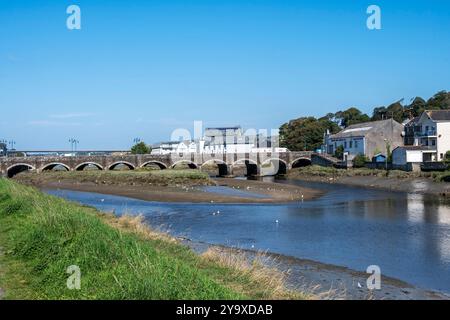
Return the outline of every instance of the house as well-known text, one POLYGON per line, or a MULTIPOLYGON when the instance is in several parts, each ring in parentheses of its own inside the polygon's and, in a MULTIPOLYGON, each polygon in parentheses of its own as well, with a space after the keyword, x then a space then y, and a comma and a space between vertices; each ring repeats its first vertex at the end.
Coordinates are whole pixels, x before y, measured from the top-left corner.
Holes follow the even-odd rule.
POLYGON ((392 153, 392 165, 393 169, 397 169, 409 171, 418 171, 423 161, 424 155, 434 152, 428 147, 424 146, 402 146, 394 149, 392 153))
POLYGON ((446 152, 450 150, 450 110, 429 110, 423 112, 421 116, 414 122, 414 146, 426 147, 423 153, 423 162, 432 162, 441 161, 445 159, 446 152))
POLYGON ((416 133, 422 130, 418 124, 418 119, 419 121, 420 117, 414 117, 416 118, 406 120, 404 123, 404 129, 405 133, 404 140, 404 145, 406 146, 410 146, 414 145, 416 133))
POLYGON ((404 126, 392 119, 355 124, 349 126, 337 134, 329 135, 325 135, 325 149, 328 154, 334 155, 337 149, 342 146, 344 153, 344 161, 351 161, 356 155, 361 154, 371 158, 380 153, 386 155, 388 146, 393 149, 399 146, 403 146, 404 142, 403 135, 404 126))

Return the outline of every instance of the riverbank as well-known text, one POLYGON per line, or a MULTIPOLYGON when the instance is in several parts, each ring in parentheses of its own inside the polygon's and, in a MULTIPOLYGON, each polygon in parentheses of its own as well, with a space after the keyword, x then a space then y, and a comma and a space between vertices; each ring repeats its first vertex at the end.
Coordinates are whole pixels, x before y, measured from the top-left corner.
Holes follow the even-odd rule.
POLYGON ((218 203, 279 203, 293 201, 309 200, 324 194, 320 191, 308 188, 265 182, 224 178, 210 179, 207 174, 194 170, 161 170, 163 171, 125 172, 106 172, 102 171, 72 172, 25 173, 17 175, 15 179, 24 184, 37 187, 41 189, 64 189, 77 191, 92 192, 129 197, 149 201, 169 202, 218 203), (226 193, 211 192, 208 186, 217 186, 230 188, 230 192, 226 193))
POLYGON ((310 167, 296 168, 291 170, 287 176, 288 178, 306 181, 320 182, 332 184, 341 184, 369 188, 413 193, 428 194, 446 197, 450 197, 450 183, 446 182, 438 182, 439 176, 443 173, 424 173, 406 172, 394 170, 387 172, 383 170, 363 169, 340 169, 316 166, 308 166, 310 167))
POLYGON ((328 300, 328 299, 335 300, 450 300, 450 295, 420 288, 412 285, 400 280, 382 275, 381 280, 381 290, 369 290, 366 284, 369 274, 344 267, 327 264, 311 260, 292 257, 269 252, 262 253, 257 251, 240 249, 194 242, 185 239, 185 243, 197 252, 201 254, 214 252, 216 256, 219 255, 224 259, 231 259, 238 256, 240 260, 257 261, 264 264, 267 268, 275 268, 283 274, 286 274, 286 285, 289 289, 306 292, 317 299, 328 300))
POLYGON ((43 194, 34 188, 28 187, 0 178, 0 245, 3 249, 4 255, 0 257, 0 286, 5 292, 5 299, 302 299, 312 297, 301 292, 294 292, 284 287, 284 275, 276 270, 240 261, 228 263, 224 260, 217 260, 213 254, 199 256, 170 236, 153 231, 143 224, 140 217, 117 217, 55 197, 43 194), (67 280, 73 273, 65 271, 79 268, 81 274, 81 285, 79 290, 72 290, 67 287, 67 280))

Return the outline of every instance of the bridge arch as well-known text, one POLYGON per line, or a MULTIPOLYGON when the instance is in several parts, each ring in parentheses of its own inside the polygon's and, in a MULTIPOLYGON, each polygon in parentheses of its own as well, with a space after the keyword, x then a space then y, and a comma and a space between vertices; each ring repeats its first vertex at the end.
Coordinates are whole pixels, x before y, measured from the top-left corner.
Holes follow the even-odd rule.
POLYGON ((242 158, 244 159, 239 159, 234 162, 231 166, 234 174, 236 173, 235 167, 239 165, 245 165, 246 169, 246 171, 245 176, 249 176, 258 175, 259 173, 259 168, 258 164, 255 160, 247 158, 242 158))
POLYGON ((272 158, 265 160, 261 165, 261 171, 262 175, 283 175, 287 173, 288 165, 284 160, 277 158, 272 158), (268 164, 270 164, 270 168, 266 168, 268 164))
POLYGON ((96 166, 99 170, 103 170, 105 168, 99 164, 95 162, 84 162, 79 164, 75 167, 75 171, 83 171, 87 166, 91 165, 96 166))
POLYGON ((108 170, 113 170, 119 165, 123 165, 127 166, 130 170, 133 170, 137 167, 131 163, 126 161, 117 161, 108 166, 108 170))
POLYGON ((55 167, 60 166, 64 167, 67 171, 70 171, 70 167, 67 165, 63 163, 56 162, 52 162, 52 163, 47 164, 43 166, 40 170, 41 171, 50 171, 54 169, 55 167))
POLYGON ((145 166, 153 164, 158 166, 161 170, 166 169, 169 167, 164 163, 159 161, 153 160, 151 161, 147 161, 140 166, 142 168, 147 167, 145 166))
POLYGON ((226 176, 229 174, 228 170, 228 166, 226 162, 222 160, 218 159, 210 159, 203 163, 200 167, 201 170, 203 170, 205 166, 210 165, 208 164, 213 164, 217 165, 218 171, 218 176, 226 176))
POLYGON ((17 174, 22 172, 31 170, 35 170, 37 169, 33 166, 29 164, 25 163, 18 163, 11 166, 6 169, 8 179, 9 178, 11 178, 17 174))
POLYGON ((197 164, 191 161, 187 160, 180 160, 176 162, 171 166, 172 169, 176 167, 177 165, 182 164, 183 164, 183 163, 188 165, 190 169, 197 169, 200 167, 197 164))
POLYGON ((290 167, 293 168, 297 168, 301 167, 310 166, 312 163, 311 159, 305 157, 301 157, 292 161, 290 167))

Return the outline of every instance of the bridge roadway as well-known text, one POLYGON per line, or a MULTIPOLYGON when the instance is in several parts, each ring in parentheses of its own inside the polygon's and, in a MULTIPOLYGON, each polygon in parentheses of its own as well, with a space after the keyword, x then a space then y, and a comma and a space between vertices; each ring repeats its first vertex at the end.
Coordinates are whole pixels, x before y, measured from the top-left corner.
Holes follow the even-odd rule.
POLYGON ((211 154, 189 153, 182 154, 174 153, 163 155, 143 155, 121 154, 97 155, 52 156, 0 157, 0 168, 2 176, 11 177, 20 172, 28 170, 34 171, 39 173, 46 170, 51 170, 58 166, 63 167, 69 171, 80 171, 90 166, 94 166, 101 170, 113 170, 119 165, 124 165, 131 169, 141 168, 151 165, 155 165, 163 169, 172 168, 180 164, 184 163, 193 169, 199 169, 208 164, 217 164, 220 176, 232 175, 234 167, 246 165, 247 175, 263 175, 264 168, 270 167, 278 173, 285 173, 288 169, 322 162, 332 162, 332 160, 318 154, 311 152, 287 152, 278 153, 257 153, 211 154))

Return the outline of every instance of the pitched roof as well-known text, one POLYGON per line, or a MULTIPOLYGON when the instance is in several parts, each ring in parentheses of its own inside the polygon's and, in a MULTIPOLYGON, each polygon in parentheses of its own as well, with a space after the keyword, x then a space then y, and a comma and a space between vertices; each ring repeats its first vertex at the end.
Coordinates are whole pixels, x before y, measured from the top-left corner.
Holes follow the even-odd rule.
POLYGON ((388 120, 383 120, 368 122, 360 123, 352 125, 349 126, 338 133, 330 136, 332 137, 330 138, 340 138, 360 136, 365 136, 368 132, 372 130, 376 130, 382 128, 387 124, 391 122, 391 121, 395 122, 397 122, 392 119, 386 119, 388 120))
POLYGON ((429 110, 424 112, 433 120, 436 121, 450 121, 450 110, 429 110))

